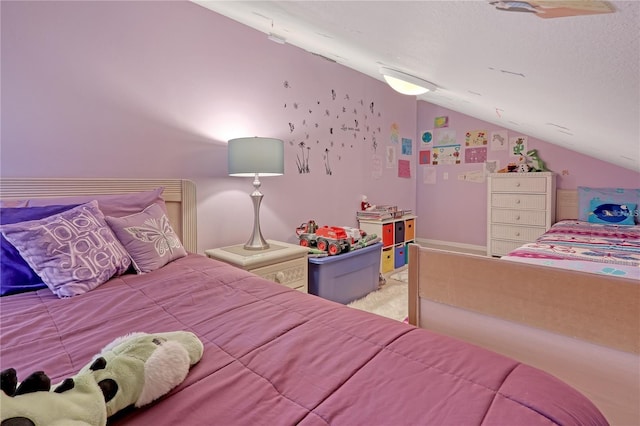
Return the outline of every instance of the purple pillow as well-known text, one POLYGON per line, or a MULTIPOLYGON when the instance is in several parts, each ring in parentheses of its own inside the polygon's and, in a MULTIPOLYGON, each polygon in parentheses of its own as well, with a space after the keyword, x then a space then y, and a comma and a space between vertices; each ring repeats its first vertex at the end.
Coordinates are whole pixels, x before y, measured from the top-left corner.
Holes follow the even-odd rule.
POLYGON ((69 297, 85 293, 105 282, 113 276, 123 274, 130 265, 131 261, 125 250, 104 221, 104 216, 98 207, 98 202, 94 200, 66 211, 41 219, 0 226, 5 238, 15 247, 26 262, 42 279, 45 284, 59 297, 69 297))
MULTIPOLYGON (((0 296, 38 290, 46 287, 41 278, 34 272, 20 255, 17 249, 11 244, 0 233, 0 296)), ((0 208, 0 225, 9 224, 40 219, 63 212, 75 207, 77 205, 53 205, 42 207, 8 208, 0 208)))
POLYGON ((186 256, 187 253, 170 224, 165 211, 157 204, 152 204, 139 213, 119 218, 106 216, 105 220, 129 254, 133 262, 134 267, 138 273, 146 273, 160 268, 173 260, 186 256))
MULTIPOLYGON (((26 207, 56 205, 71 204, 75 205, 87 203, 93 200, 98 200, 98 206, 104 215, 120 217, 140 212, 152 203, 160 204, 162 208, 166 211, 166 207, 162 194, 165 187, 160 187, 152 190, 130 193, 99 195, 86 195, 66 197, 42 198, 36 198, 21 200, 7 200, 6 207, 26 207)), ((3 201, 3 206, 5 206, 5 201, 3 201)))

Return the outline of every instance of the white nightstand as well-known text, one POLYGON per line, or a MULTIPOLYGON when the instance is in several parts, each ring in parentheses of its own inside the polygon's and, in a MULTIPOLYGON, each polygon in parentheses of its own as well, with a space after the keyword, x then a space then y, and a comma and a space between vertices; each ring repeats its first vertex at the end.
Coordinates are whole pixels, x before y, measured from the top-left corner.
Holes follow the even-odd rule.
POLYGON ((269 280, 306 293, 308 292, 308 248, 277 241, 267 240, 270 246, 268 249, 259 251, 243 249, 243 244, 213 249, 205 250, 207 256, 230 264, 253 273, 269 280))

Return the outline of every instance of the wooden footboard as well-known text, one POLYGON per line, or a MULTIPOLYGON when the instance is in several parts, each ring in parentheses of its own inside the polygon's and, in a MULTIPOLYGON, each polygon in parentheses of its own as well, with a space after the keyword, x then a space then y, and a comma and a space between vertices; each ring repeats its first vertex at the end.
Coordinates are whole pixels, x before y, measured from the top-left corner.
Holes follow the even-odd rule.
POLYGON ((640 424, 640 283, 633 280, 532 265, 482 256, 444 251, 409 245, 409 323, 465 340, 544 370, 570 384, 591 399, 602 411, 612 425, 640 424))
POLYGON ((640 283, 633 280, 508 261, 487 257, 425 248, 413 244, 409 249, 409 272, 410 290, 409 321, 416 326, 421 315, 419 299, 422 298, 511 321, 635 354, 640 353, 640 283))

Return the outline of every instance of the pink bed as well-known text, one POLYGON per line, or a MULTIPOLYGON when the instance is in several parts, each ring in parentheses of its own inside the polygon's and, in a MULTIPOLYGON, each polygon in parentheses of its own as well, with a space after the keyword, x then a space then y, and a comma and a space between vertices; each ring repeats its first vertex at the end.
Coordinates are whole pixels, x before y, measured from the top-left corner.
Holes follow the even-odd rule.
POLYGON ((592 223, 576 220, 563 220, 555 224, 533 243, 525 244, 502 257, 502 259, 582 271, 601 274, 605 274, 635 279, 640 279, 640 226, 592 223))
POLYGON ((141 409, 127 410, 114 418, 113 424, 141 425, 278 424, 466 424, 528 424, 599 425, 608 423, 590 401, 573 389, 548 374, 505 357, 441 335, 292 290, 204 256, 191 254, 145 275, 125 274, 83 295, 60 299, 47 289, 0 298, 1 325, 0 346, 1 368, 15 367, 20 373, 40 368, 50 374, 54 383, 77 372, 100 348, 117 337, 134 331, 155 332, 188 329, 198 335, 205 345, 203 358, 191 371, 186 380, 163 399, 141 409))
MULTIPOLYGON (((196 254, 195 185, 185 180, 41 179, 3 178, 0 184, 0 201, 7 203, 1 213, 3 242, 1 250, 20 249, 13 267, 26 259, 42 279, 37 288, 14 286, 19 280, 0 279, 0 290, 24 291, 0 297, 0 370, 16 368, 19 380, 35 370, 45 370, 54 384, 75 374, 111 341, 132 332, 193 331, 204 344, 203 356, 180 385, 152 404, 121 411, 109 420, 112 425, 193 425, 316 424, 350 425, 451 424, 604 425, 608 422, 588 398, 551 375, 495 353, 432 332, 293 290, 216 260, 196 254), (84 272, 95 258, 102 261, 95 274, 72 275, 79 271, 84 272), (35 222, 24 221, 25 214, 46 215, 35 222), (128 271, 122 275, 114 268, 130 264, 128 271), (19 222, 7 221, 12 214, 22 218, 19 222)), ((2 277, 10 270, 7 256, 2 257, 2 277)))

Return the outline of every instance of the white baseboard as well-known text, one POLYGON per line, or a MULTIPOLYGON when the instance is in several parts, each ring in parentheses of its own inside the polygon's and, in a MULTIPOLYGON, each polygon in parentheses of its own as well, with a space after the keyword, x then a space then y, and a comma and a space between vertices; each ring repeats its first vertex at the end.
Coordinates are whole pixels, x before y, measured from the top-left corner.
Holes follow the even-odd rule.
POLYGON ((446 241, 429 239, 417 238, 416 243, 422 246, 443 246, 448 247, 452 249, 458 249, 461 251, 475 251, 482 252, 486 253, 486 246, 475 245, 469 244, 446 241))

